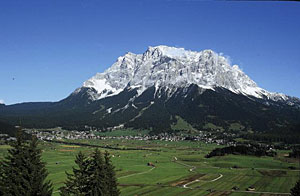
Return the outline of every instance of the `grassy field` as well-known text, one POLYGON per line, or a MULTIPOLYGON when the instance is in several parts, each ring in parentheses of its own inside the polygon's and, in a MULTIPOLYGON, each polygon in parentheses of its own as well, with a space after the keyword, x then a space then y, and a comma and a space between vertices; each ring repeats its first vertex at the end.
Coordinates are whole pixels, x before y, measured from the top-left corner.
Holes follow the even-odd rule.
MULTIPOLYGON (((234 155, 229 155, 221 157, 216 157, 208 159, 204 158, 207 153, 218 146, 214 144, 206 144, 199 142, 190 142, 186 141, 178 142, 150 141, 116 140, 86 140, 80 142, 96 144, 103 146, 107 145, 127 148, 143 148, 148 150, 109 150, 112 156, 112 160, 116 168, 119 185, 122 195, 126 196, 143 195, 151 195, 155 196, 160 195, 182 195, 233 196, 256 195, 264 196, 287 195, 299 177, 299 171, 295 170, 291 170, 287 167, 292 166, 299 168, 296 161, 282 156, 287 152, 283 151, 278 153, 278 157, 261 157, 234 155), (256 189, 250 193, 245 190, 251 185, 256 189), (155 165, 155 167, 147 166, 150 161, 155 165), (233 191, 232 187, 237 187, 238 189, 233 191)), ((53 182, 54 188, 54 195, 59 195, 58 188, 62 186, 66 177, 65 171, 71 172, 75 156, 80 150, 87 154, 91 152, 94 148, 71 145, 65 145, 45 142, 41 142, 40 146, 43 151, 43 159, 47 164, 47 168, 49 172, 49 179, 53 182)), ((9 147, 4 145, 0 147, 0 157, 4 157, 9 147)))

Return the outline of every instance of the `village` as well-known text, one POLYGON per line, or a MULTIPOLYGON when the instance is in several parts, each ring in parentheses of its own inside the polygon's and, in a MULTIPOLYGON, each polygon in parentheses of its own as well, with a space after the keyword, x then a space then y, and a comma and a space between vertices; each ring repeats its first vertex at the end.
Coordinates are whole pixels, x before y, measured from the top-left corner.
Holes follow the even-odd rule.
MULTIPOLYGON (((26 129, 25 132, 29 134, 36 135, 38 139, 43 141, 68 140, 84 140, 88 139, 107 140, 113 139, 122 140, 138 140, 143 141, 156 140, 173 142, 189 140, 187 141, 201 141, 208 144, 212 143, 216 143, 218 145, 234 145, 235 143, 234 141, 230 141, 227 139, 221 139, 212 133, 208 133, 203 131, 199 131, 199 134, 191 135, 187 135, 182 133, 178 134, 172 133, 162 133, 155 135, 144 134, 132 135, 128 135, 112 136, 103 134, 99 134, 99 132, 91 130, 89 131, 77 131, 75 130, 67 131, 60 128, 55 128, 57 129, 48 130, 30 129, 26 129)), ((224 132, 224 138, 229 138, 230 134, 224 132)))
MULTIPOLYGON (((29 135, 36 135, 38 139, 42 141, 55 142, 73 142, 83 140, 125 140, 148 141, 159 141, 176 142, 181 141, 200 142, 206 144, 214 144, 222 146, 236 146, 240 144, 250 146, 257 145, 264 148, 275 149, 291 149, 291 146, 275 146, 271 144, 262 143, 240 142, 234 138, 238 138, 238 135, 229 132, 215 131, 199 131, 193 134, 188 134, 185 132, 165 132, 154 135, 148 134, 142 133, 144 132, 135 131, 135 134, 130 134, 126 133, 125 129, 119 127, 108 130, 102 131, 91 127, 87 127, 86 131, 70 130, 66 130, 60 127, 48 129, 22 129, 29 135), (120 134, 115 134, 116 131, 120 134)), ((6 134, 0 134, 0 143, 8 143, 15 140, 17 139, 6 134)))

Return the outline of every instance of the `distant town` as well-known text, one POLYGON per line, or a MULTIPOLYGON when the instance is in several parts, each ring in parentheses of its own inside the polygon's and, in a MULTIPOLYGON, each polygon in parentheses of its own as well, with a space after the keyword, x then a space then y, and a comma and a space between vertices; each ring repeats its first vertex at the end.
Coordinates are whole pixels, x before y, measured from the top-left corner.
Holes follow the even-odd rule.
MULTIPOLYGON (((193 141, 202 141, 206 143, 215 143, 218 145, 233 145, 236 143, 233 141, 228 141, 228 139, 221 139, 213 133, 209 133, 204 131, 198 131, 198 134, 190 135, 186 135, 181 133, 177 134, 171 133, 162 133, 155 135, 144 134, 130 135, 110 136, 109 133, 117 130, 121 131, 123 127, 115 127, 105 132, 97 130, 88 130, 84 131, 70 130, 64 130, 60 127, 50 129, 24 129, 25 133, 32 135, 36 135, 38 139, 44 141, 67 140, 74 140, 95 139, 102 140, 117 139, 124 140, 122 139, 131 140, 137 140, 144 141, 153 140, 168 141, 172 142, 188 140, 193 141)), ((6 134, 0 134, 0 140, 15 140, 15 137, 10 137, 6 134)), ((225 138, 229 138, 234 136, 234 134, 228 133, 222 133, 225 138)))

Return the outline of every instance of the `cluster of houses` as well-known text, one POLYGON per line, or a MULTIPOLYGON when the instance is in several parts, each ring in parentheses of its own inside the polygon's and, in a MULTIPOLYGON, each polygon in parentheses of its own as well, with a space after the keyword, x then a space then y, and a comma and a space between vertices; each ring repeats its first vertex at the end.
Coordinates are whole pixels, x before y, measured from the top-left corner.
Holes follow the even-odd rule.
POLYGON ((0 141, 13 141, 17 139, 14 137, 12 137, 7 134, 0 134, 0 141))
POLYGON ((33 130, 29 129, 31 130, 26 130, 27 133, 36 135, 38 139, 43 140, 59 140, 66 139, 70 140, 87 139, 101 139, 101 137, 100 136, 96 136, 93 132, 87 131, 73 131, 55 130, 33 130))
MULTIPOLYGON (((154 140, 174 142, 179 141, 201 141, 208 144, 210 143, 214 143, 218 145, 235 146, 240 143, 230 139, 225 139, 233 135, 223 132, 224 139, 220 139, 220 134, 214 135, 213 133, 200 131, 198 134, 190 135, 179 134, 169 133, 162 133, 155 135, 150 135, 146 134, 144 135, 140 134, 133 136, 135 135, 108 136, 110 135, 105 133, 93 130, 85 131, 77 131, 75 130, 71 131, 67 131, 60 128, 56 128, 54 129, 47 129, 43 130, 33 129, 26 129, 25 132, 29 134, 32 134, 37 136, 39 140, 49 141, 64 140, 81 140, 88 139, 109 140, 113 139, 122 140, 132 140, 149 141, 154 140)), ((4 142, 14 140, 16 138, 10 137, 6 134, 0 134, 0 141, 4 142)), ((269 148, 271 151, 274 147, 274 146, 263 144, 256 144, 260 147, 264 147, 265 149, 269 148)))
POLYGON ((107 140, 111 139, 130 140, 134 140, 147 141, 152 140, 169 141, 171 142, 188 140, 191 141, 202 141, 206 143, 215 143, 220 145, 229 144, 231 143, 225 139, 220 139, 216 138, 211 134, 200 131, 199 134, 191 136, 191 135, 178 134, 162 133, 155 135, 141 135, 143 134, 132 136, 134 135, 118 136, 108 136, 104 134, 97 134, 98 132, 92 130, 88 131, 77 131, 75 130, 71 131, 67 131, 60 129, 44 130, 28 129, 25 131, 29 134, 33 134, 37 136, 41 140, 73 140, 92 139, 107 140))

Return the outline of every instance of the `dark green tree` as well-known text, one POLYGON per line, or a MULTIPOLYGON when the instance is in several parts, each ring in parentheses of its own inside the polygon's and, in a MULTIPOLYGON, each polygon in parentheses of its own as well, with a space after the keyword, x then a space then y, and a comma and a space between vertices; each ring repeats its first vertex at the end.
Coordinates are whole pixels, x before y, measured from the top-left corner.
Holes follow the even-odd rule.
POLYGON ((91 157, 91 164, 89 169, 90 177, 89 183, 90 189, 91 190, 90 195, 97 196, 106 196, 108 195, 107 174, 105 164, 102 153, 97 148, 93 153, 91 157))
POLYGON ((22 130, 17 133, 17 140, 11 144, 12 148, 8 151, 8 155, 1 164, 1 179, 0 188, 4 196, 48 196, 52 195, 52 186, 51 182, 46 180, 48 174, 45 167, 45 163, 41 161, 41 157, 42 151, 38 147, 38 140, 34 135, 28 144, 23 138, 22 130))
POLYGON ((75 169, 73 166, 73 173, 71 174, 66 173, 67 175, 67 179, 64 187, 60 188, 61 194, 63 196, 115 196, 119 195, 119 191, 117 188, 117 184, 113 165, 112 165, 107 151, 104 158, 103 155, 97 148, 90 157, 84 156, 81 151, 76 157, 75 163, 78 165, 75 169))
POLYGON ((293 186, 295 187, 291 189, 291 196, 300 196, 300 179, 299 179, 295 186, 293 186))
POLYGON ((105 163, 106 177, 109 196, 119 196, 120 194, 120 192, 118 188, 117 187, 117 181, 115 173, 114 167, 111 162, 109 153, 106 150, 104 156, 105 163))
POLYGON ((64 186, 60 188, 61 194, 62 195, 66 196, 70 195, 78 196, 83 195, 87 195, 89 191, 90 191, 87 183, 89 179, 88 171, 90 162, 84 154, 80 151, 76 157, 75 162, 78 167, 78 168, 73 167, 73 174, 70 174, 66 172, 67 178, 67 179, 64 186))
MULTIPOLYGON (((4 174, 3 167, 0 166, 0 196, 3 196, 4 194, 4 193, 2 189, 3 186, 4 188, 3 180, 4 174)), ((0 163, 1 165, 1 161, 0 163)))
POLYGON ((52 187, 52 183, 50 181, 46 181, 48 174, 45 164, 42 160, 41 155, 42 157, 42 151, 38 147, 38 140, 34 135, 28 147, 28 151, 27 153, 29 162, 28 167, 26 167, 28 173, 29 179, 30 194, 31 196, 36 195, 41 195, 43 196, 52 195, 52 191, 53 191, 52 187))

